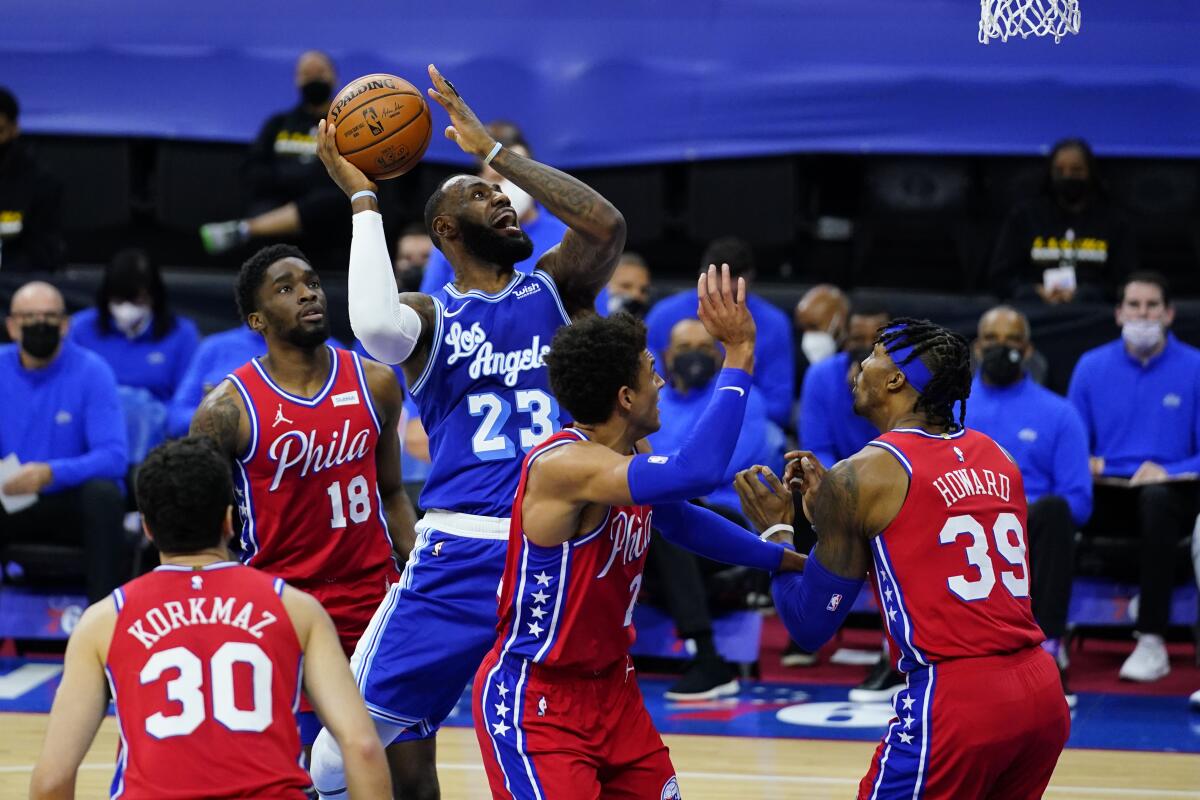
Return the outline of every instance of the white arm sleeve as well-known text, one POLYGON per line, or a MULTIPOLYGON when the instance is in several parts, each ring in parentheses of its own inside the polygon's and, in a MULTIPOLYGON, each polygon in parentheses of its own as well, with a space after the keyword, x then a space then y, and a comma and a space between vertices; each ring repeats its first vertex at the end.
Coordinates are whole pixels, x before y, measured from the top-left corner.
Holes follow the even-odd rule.
POLYGON ((397 287, 386 244, 381 214, 374 211, 362 211, 353 215, 353 227, 348 280, 348 301, 350 322, 353 332, 371 356, 384 363, 400 364, 410 356, 422 331, 422 320, 415 310, 399 301, 397 287))

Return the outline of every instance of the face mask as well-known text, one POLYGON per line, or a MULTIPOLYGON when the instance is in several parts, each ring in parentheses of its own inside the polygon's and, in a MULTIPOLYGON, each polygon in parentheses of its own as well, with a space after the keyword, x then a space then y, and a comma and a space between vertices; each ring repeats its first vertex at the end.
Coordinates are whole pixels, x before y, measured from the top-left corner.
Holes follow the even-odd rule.
POLYGON ((513 208, 519 219, 523 218, 533 207, 535 202, 533 197, 518 186, 507 179, 504 179, 498 184, 500 191, 508 197, 513 208))
POLYGON ((717 362, 715 357, 711 354, 699 351, 684 351, 676 355, 670 367, 671 374, 688 390, 703 388, 711 382, 717 371, 717 362))
POLYGON ((142 331, 153 313, 149 307, 126 301, 127 302, 109 303, 109 309, 114 325, 130 339, 142 331))
POLYGON ((59 346, 61 337, 59 325, 47 322, 36 322, 21 326, 21 339, 20 346, 30 356, 37 359, 45 359, 52 355, 59 346))
POLYGON ((331 96, 333 88, 331 84, 320 79, 308 81, 300 86, 300 92, 303 103, 307 105, 318 106, 323 104, 328 101, 331 96))
POLYGON ((837 350, 837 345, 833 336, 826 331, 806 331, 802 333, 801 344, 801 349, 811 365, 818 363, 833 355, 837 350))
POLYGON ((1055 177, 1052 181, 1053 191, 1059 199, 1069 204, 1077 204, 1086 196, 1089 186, 1088 180, 1081 178, 1055 177))
POLYGON ((1126 321, 1122 326, 1122 337, 1129 349, 1136 353, 1146 353, 1152 351, 1164 340, 1164 329, 1162 323, 1157 321, 1140 319, 1126 321))
POLYGON ((1013 383, 1021 377, 1023 357, 1020 350, 1002 345, 992 345, 983 349, 980 366, 984 378, 993 385, 1007 386, 1013 383))
POLYGON ((649 308, 648 304, 637 298, 628 296, 613 294, 609 295, 607 308, 609 316, 619 313, 626 313, 640 319, 644 317, 649 308))

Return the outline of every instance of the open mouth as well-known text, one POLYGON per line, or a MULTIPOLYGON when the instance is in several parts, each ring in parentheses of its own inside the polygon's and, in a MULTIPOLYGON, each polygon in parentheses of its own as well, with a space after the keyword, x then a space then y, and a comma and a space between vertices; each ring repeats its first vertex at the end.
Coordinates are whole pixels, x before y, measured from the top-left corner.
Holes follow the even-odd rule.
POLYGON ((502 209, 493 216, 492 221, 493 227, 506 233, 520 232, 519 221, 515 210, 510 207, 507 207, 502 209))
POLYGON ((325 315, 323 311, 319 309, 311 309, 301 313, 300 320, 304 322, 319 322, 324 320, 325 315))

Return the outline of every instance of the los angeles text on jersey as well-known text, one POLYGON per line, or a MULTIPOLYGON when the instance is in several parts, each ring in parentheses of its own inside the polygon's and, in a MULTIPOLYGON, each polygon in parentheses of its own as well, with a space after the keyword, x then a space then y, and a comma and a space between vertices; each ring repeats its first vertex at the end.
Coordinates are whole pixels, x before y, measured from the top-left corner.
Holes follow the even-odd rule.
POLYGON ((263 638, 263 630, 279 619, 269 611, 255 611, 253 602, 246 601, 234 612, 236 598, 219 597, 188 598, 186 603, 178 601, 167 601, 150 609, 125 630, 148 650, 163 637, 181 627, 222 624, 241 629, 257 639, 263 638))
POLYGON ((1003 474, 998 474, 988 469, 961 468, 952 470, 933 480, 933 485, 941 495, 948 508, 964 498, 979 495, 991 495, 1007 502, 1010 498, 1011 487, 1009 478, 1003 474))

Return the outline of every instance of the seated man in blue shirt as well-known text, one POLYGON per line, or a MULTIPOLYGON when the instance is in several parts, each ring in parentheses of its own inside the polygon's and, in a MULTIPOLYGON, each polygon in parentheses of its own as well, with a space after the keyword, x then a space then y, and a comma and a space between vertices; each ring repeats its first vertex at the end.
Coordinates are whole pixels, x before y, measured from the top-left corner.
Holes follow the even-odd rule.
MULTIPOLYGON (((736 693, 739 685, 732 669, 721 658, 714 646, 712 625, 704 579, 729 567, 699 557, 656 534, 649 552, 647 567, 647 584, 663 601, 673 618, 679 637, 696 643, 696 658, 677 682, 667 690, 666 698, 676 700, 709 699, 736 693)), ((660 429, 647 438, 655 453, 675 452, 693 431, 696 418, 705 409, 715 389, 717 375, 722 357, 715 341, 698 319, 682 319, 674 325, 665 355, 668 380, 659 393, 660 429)), ((723 486, 703 499, 703 504, 745 525, 738 511, 739 505, 732 481, 738 471, 754 464, 767 464, 778 470, 782 468, 782 440, 772 442, 765 406, 756 389, 752 388, 747 400, 744 420, 723 486)))
MULTIPOLYGON (((755 373, 754 384, 765 400, 769 419, 781 428, 788 428, 794 389, 794 349, 791 322, 786 312, 756 294, 747 294, 747 305, 758 327, 755 356, 760 367, 755 373)), ((649 348, 660 364, 665 363, 663 357, 674 325, 680 320, 696 318, 698 301, 696 289, 692 288, 658 301, 646 316, 649 348)), ((735 237, 721 237, 710 242, 701 260, 699 271, 707 270, 709 264, 728 264, 734 277, 745 277, 749 287, 755 272, 754 253, 747 243, 735 237)))
POLYGON ((1027 541, 1033 612, 1046 637, 1043 647, 1057 660, 1066 693, 1067 652, 1060 644, 1065 631, 1074 569, 1074 536, 1091 516, 1092 491, 1087 434, 1076 410, 1067 400, 1037 384, 1026 372, 1025 361, 1033 351, 1029 322, 1023 314, 1005 305, 987 311, 980 319, 973 353, 980 367, 973 381, 970 397, 970 415, 972 427, 988 435, 1008 451, 1021 470, 1028 506, 1027 541))
POLYGON ((126 438, 124 420, 113 373, 100 357, 63 339, 69 326, 61 293, 48 283, 34 282, 23 285, 13 296, 6 330, 15 344, 0 346, 0 397, 4 397, 5 413, 0 416, 0 456, 15 454, 23 466, 0 486, 5 495, 38 494, 37 503, 10 515, 0 508, 0 544, 27 542, 83 545, 89 603, 98 601, 130 577, 123 527, 124 500, 121 483, 126 471, 126 438))
POLYGON ((1140 565, 1140 596, 1136 625, 1138 644, 1119 672, 1122 679, 1144 682, 1158 680, 1170 672, 1168 657, 1163 640, 1168 623, 1174 564, 1173 551, 1179 539, 1191 531, 1196 514, 1196 476, 1200 471, 1200 351, 1177 340, 1168 330, 1175 316, 1166 280, 1158 273, 1144 271, 1131 273, 1122 287, 1116 317, 1122 337, 1082 355, 1075 368, 1067 395, 1082 417, 1088 435, 1091 473, 1108 484, 1113 479, 1128 479, 1126 487, 1097 486, 1092 528, 1103 528, 1105 534, 1124 529, 1138 532, 1141 542, 1140 565))

